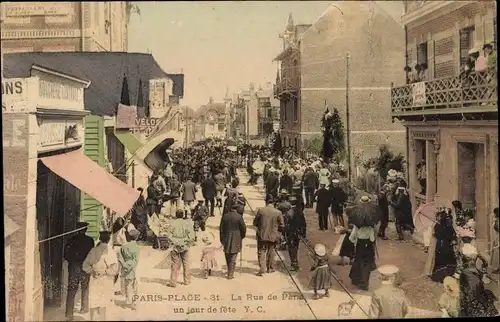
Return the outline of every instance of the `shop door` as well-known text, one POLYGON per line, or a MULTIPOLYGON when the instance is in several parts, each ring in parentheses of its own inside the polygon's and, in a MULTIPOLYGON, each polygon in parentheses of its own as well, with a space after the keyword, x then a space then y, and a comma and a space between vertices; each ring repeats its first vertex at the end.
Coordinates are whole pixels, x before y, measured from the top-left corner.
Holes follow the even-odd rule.
POLYGON ((475 207, 476 173, 474 144, 468 143, 458 143, 458 170, 459 199, 462 203, 464 208, 474 209, 475 207))

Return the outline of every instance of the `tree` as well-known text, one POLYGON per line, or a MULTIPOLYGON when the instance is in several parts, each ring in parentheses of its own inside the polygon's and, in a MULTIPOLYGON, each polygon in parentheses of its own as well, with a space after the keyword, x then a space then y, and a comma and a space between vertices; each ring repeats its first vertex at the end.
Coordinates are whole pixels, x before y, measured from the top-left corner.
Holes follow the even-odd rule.
POLYGON ((126 1, 125 12, 126 10, 126 19, 128 23, 132 14, 133 13, 139 14, 138 15, 140 18, 141 16, 141 12, 139 6, 136 4, 134 4, 130 1, 126 1))
POLYGON ((335 107, 333 113, 329 112, 328 108, 327 108, 322 119, 323 140, 323 144, 322 155, 324 160, 328 161, 332 159, 337 163, 340 163, 345 157, 345 153, 346 147, 345 140, 344 127, 338 111, 335 107))
POLYGON ((364 163, 364 166, 366 170, 373 168, 379 173, 382 180, 386 180, 389 170, 393 169, 399 172, 404 172, 404 164, 405 162, 403 154, 400 153, 395 155, 394 153, 390 151, 387 145, 381 145, 379 148, 379 156, 371 158, 364 163))
POLYGON ((311 153, 315 155, 320 155, 322 152, 323 138, 319 136, 317 136, 312 139, 307 148, 307 152, 311 153))

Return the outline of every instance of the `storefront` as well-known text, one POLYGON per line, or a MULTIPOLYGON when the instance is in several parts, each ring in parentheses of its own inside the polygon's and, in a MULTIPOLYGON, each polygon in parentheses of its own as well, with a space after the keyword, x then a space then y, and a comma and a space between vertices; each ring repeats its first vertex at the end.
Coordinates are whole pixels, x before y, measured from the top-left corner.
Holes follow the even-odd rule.
POLYGON ((6 276, 7 281, 8 321, 42 321, 46 308, 64 305, 67 279, 63 257, 65 244, 72 235, 77 221, 82 220, 80 202, 83 192, 122 215, 128 211, 137 198, 137 192, 105 171, 100 165, 84 155, 83 150, 88 148, 84 142, 85 120, 89 112, 84 109, 84 89, 89 86, 90 82, 33 65, 31 72, 32 77, 25 79, 5 79, 2 83, 2 101, 6 102, 3 121, 4 135, 4 176, 7 180, 5 199, 5 217, 12 220, 9 224, 10 234, 6 240, 10 253, 6 276), (11 272, 25 272, 25 274, 15 274, 11 272))

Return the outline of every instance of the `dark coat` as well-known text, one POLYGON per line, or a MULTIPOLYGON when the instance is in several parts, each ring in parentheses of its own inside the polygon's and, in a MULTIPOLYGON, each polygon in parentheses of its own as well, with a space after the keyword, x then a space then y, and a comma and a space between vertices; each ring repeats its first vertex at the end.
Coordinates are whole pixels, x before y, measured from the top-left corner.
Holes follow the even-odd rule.
POLYGON ((280 190, 285 189, 290 193, 292 190, 293 186, 293 182, 292 178, 288 175, 283 175, 280 179, 280 184, 279 182, 280 188, 280 190))
POLYGON ((82 265, 91 249, 94 247, 94 242, 93 238, 82 233, 79 233, 70 239, 67 244, 65 248, 64 259, 68 261, 68 263, 82 265))
POLYGON ((311 170, 309 170, 305 173, 304 178, 304 187, 307 188, 312 188, 317 189, 319 186, 319 179, 317 173, 311 170))
POLYGON ((381 219, 381 220, 383 223, 387 223, 389 220, 389 202, 385 193, 381 193, 379 194, 378 195, 378 205, 380 209, 381 219))
POLYGON ((294 207, 287 211, 285 218, 285 225, 286 235, 287 239, 292 240, 290 239, 305 238, 306 236, 306 229, 307 227, 305 217, 303 212, 300 208, 294 207))
POLYGON ((205 199, 210 199, 215 198, 217 189, 215 181, 211 178, 206 178, 201 184, 202 194, 205 199))
POLYGON ((330 191, 325 188, 321 188, 315 192, 314 199, 317 202, 316 207, 316 212, 318 213, 326 211, 328 211, 328 209, 331 204, 331 198, 330 191))
POLYGON ((197 189, 195 183, 189 180, 182 185, 182 200, 185 201, 192 201, 196 200, 196 195, 197 189))
POLYGON ((413 218, 412 213, 412 205, 410 199, 408 195, 403 193, 401 193, 396 196, 396 202, 392 203, 394 207, 395 211, 395 217, 397 224, 410 228, 414 228, 413 218))
POLYGON ((279 187, 279 180, 277 176, 275 174, 271 173, 270 173, 267 178, 265 186, 266 188, 266 192, 273 192, 278 191, 279 187))
POLYGON ((331 204, 332 210, 333 212, 342 214, 343 210, 343 206, 347 201, 347 195, 342 188, 338 187, 330 187, 329 192, 330 190, 331 198, 331 204))
POLYGON ((257 238, 261 241, 278 242, 280 237, 279 231, 281 233, 284 229, 284 220, 283 216, 280 211, 275 208, 271 205, 259 209, 254 219, 253 224, 257 229, 257 238))
POLYGON ((234 211, 230 211, 221 218, 220 227, 220 241, 224 248, 224 252, 232 254, 239 253, 242 248, 242 241, 246 234, 246 225, 244 221, 243 216, 234 211))

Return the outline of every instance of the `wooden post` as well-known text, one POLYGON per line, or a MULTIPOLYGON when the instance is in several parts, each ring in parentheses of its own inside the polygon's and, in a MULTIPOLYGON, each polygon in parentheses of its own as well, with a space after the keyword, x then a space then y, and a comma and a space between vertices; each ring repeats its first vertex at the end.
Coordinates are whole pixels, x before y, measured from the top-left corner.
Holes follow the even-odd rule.
POLYGON ((132 183, 132 188, 135 188, 135 161, 132 161, 131 167, 132 183))
POLYGON ((347 138, 346 136, 347 150, 348 172, 348 181, 352 183, 352 165, 351 158, 350 135, 350 126, 349 103, 349 80, 350 56, 351 55, 347 54, 346 59, 346 130, 347 138))

